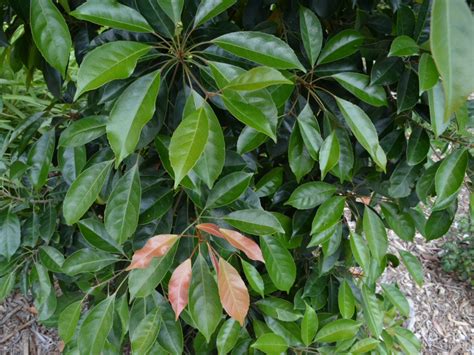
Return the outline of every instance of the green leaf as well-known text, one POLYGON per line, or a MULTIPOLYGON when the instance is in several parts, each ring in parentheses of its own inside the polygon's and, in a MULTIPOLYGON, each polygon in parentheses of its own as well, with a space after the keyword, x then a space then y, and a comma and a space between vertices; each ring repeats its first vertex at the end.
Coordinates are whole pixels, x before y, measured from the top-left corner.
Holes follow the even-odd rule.
POLYGON ((305 106, 298 116, 297 119, 299 130, 305 146, 310 155, 313 160, 318 160, 319 158, 318 152, 323 142, 323 140, 320 133, 320 129, 316 118, 313 113, 308 103, 305 106))
POLYGON ((111 329, 113 324, 114 308, 115 294, 108 297, 92 308, 87 314, 80 327, 77 339, 78 341, 78 346, 81 354, 101 354, 105 344, 108 335, 111 329))
POLYGON ((146 354, 150 349, 156 340, 160 329, 161 324, 160 319, 160 308, 156 308, 146 315, 134 329, 130 337, 131 346, 132 350, 132 354, 146 354))
POLYGON ((194 28, 202 24, 215 17, 236 3, 236 0, 202 0, 199 5, 194 20, 194 28))
POLYGON ((319 342, 325 342, 329 343, 339 341, 350 339, 354 337, 358 331, 362 323, 353 320, 345 319, 341 319, 330 322, 320 329, 316 336, 315 340, 319 342))
POLYGON ((389 203, 382 203, 381 208, 385 218, 390 228, 402 239, 406 241, 412 241, 415 235, 416 230, 414 222, 412 218, 408 213, 404 212, 399 212, 397 206, 393 204, 389 203))
POLYGON ((435 176, 438 168, 442 161, 438 161, 425 170, 418 180, 416 186, 416 192, 419 198, 422 202, 426 203, 428 196, 433 196, 435 193, 435 176))
POLYGON ((293 50, 282 40, 270 34, 259 32, 245 31, 247 32, 235 32, 226 34, 213 40, 213 42, 222 48, 238 56, 255 62, 267 66, 278 69, 299 69, 304 72, 304 66, 301 64, 293 50))
POLYGON ((365 207, 363 219, 363 228, 368 244, 371 253, 376 260, 381 261, 385 255, 387 251, 388 247, 388 241, 386 232, 385 227, 383 223, 376 213, 369 207, 365 207))
POLYGON ((260 274, 256 268, 251 264, 241 259, 242 268, 249 284, 254 291, 261 295, 261 297, 264 297, 264 282, 260 274))
POLYGON ((170 154, 170 160, 175 176, 174 186, 177 187, 182 180, 195 165, 204 151, 208 139, 209 129, 209 121, 206 109, 201 108, 184 118, 178 127, 174 132, 170 142, 169 150, 170 154))
POLYGON ((355 96, 361 100, 373 106, 379 107, 382 106, 387 106, 387 99, 385 91, 383 87, 379 86, 371 85, 369 76, 360 73, 346 72, 331 75, 338 83, 355 96))
POLYGON ((436 201, 433 207, 433 210, 440 210, 446 208, 456 198, 463 183, 469 159, 468 152, 464 149, 459 149, 444 158, 436 172, 435 179, 435 186, 437 197, 436 201))
POLYGON ((207 262, 200 253, 193 264, 192 277, 189 292, 189 308, 190 314, 197 328, 204 336, 208 342, 219 324, 222 313, 222 307, 220 301, 216 282, 209 269, 207 262))
POLYGON ((64 343, 67 344, 72 340, 78 324, 81 312, 82 300, 71 303, 60 313, 58 323, 58 329, 59 335, 64 343))
POLYGON ((283 167, 278 167, 271 170, 262 177, 255 185, 255 192, 259 198, 265 197, 273 195, 283 183, 283 167))
POLYGON ((410 136, 406 152, 407 160, 407 165, 417 165, 425 160, 429 151, 430 147, 430 139, 425 129, 421 127, 415 127, 410 136))
POLYGON ((105 161, 94 165, 83 171, 71 185, 66 194, 63 204, 63 213, 66 223, 69 225, 76 223, 87 211, 94 202, 99 194, 112 167, 113 161, 105 161))
POLYGON ((384 170, 386 167, 386 156, 379 144, 377 132, 373 123, 364 111, 359 107, 345 100, 336 97, 337 104, 343 115, 345 120, 358 141, 369 153, 378 166, 384 170))
POLYGON ((181 13, 182 13, 185 1, 183 0, 161 0, 157 2, 159 3, 158 4, 167 15, 173 22, 176 26, 181 19, 181 13))
POLYGON ((431 29, 430 44, 434 61, 441 76, 445 95, 444 121, 448 120, 454 112, 456 112, 466 99, 474 90, 474 85, 472 64, 474 61, 474 52, 470 50, 474 33, 473 19, 471 10, 465 1, 461 0, 435 0, 433 2, 431 16, 431 29))
POLYGON ((439 74, 432 56, 426 53, 423 53, 420 59, 418 70, 419 80, 419 89, 420 93, 421 93, 430 89, 437 84, 439 78, 439 74))
POLYGON ((342 216, 344 208, 345 202, 345 198, 341 196, 334 196, 326 201, 319 207, 313 220, 311 231, 311 235, 317 234, 327 230, 337 224, 340 220, 342 216))
POLYGON ((101 45, 88 53, 81 64, 77 75, 78 79, 77 84, 77 90, 75 95, 75 99, 79 98, 85 92, 96 89, 109 82, 115 80, 128 78, 133 72, 138 60, 150 50, 151 46, 143 43, 128 41, 116 41, 101 45))
POLYGON ((238 322, 231 318, 222 324, 219 331, 217 335, 216 343, 219 355, 224 354, 230 353, 237 343, 239 337, 240 329, 241 329, 238 322))
POLYGON ((262 252, 270 278, 277 289, 284 291, 288 293, 295 281, 296 277, 296 266, 292 256, 288 250, 282 244, 279 239, 271 236, 264 236, 266 235, 260 237, 262 252))
POLYGON ((302 40, 305 51, 311 67, 313 67, 320 53, 322 45, 323 39, 323 32, 320 21, 316 15, 309 9, 300 5, 299 13, 300 31, 302 40))
POLYGON ((166 275, 171 267, 179 244, 177 241, 164 257, 153 258, 148 268, 144 269, 135 269, 130 272, 128 281, 130 297, 131 299, 148 297, 153 292, 166 275))
POLYGON ((408 165, 406 161, 401 161, 393 171, 389 181, 390 183, 388 190, 389 195, 394 198, 403 198, 409 196, 412 190, 412 186, 418 175, 418 171, 420 170, 420 166, 412 166, 408 165))
POLYGON ((11 272, 2 277, 0 277, 0 302, 3 302, 11 293, 15 284, 16 275, 15 272, 11 272))
POLYGON ((209 194, 206 205, 206 208, 216 208, 224 206, 229 204, 233 202, 239 198, 245 191, 249 185, 251 179, 253 174, 241 172, 236 172, 228 175, 219 180, 209 194))
POLYGON ((379 340, 374 339, 370 338, 366 338, 366 339, 359 340, 349 349, 350 353, 360 354, 363 353, 367 353, 371 351, 376 349, 376 348, 380 342, 379 340))
POLYGON ((266 141, 268 137, 264 134, 248 126, 245 126, 238 138, 237 145, 237 153, 242 155, 251 151, 255 149, 261 145, 266 141))
POLYGON ((68 65, 70 52, 72 45, 71 36, 67 24, 56 5, 50 0, 32 0, 30 4, 30 19, 32 36, 37 48, 45 59, 51 66, 59 71, 63 77, 65 77, 67 65, 68 65))
POLYGON ((306 307, 303 319, 301 325, 301 337, 305 345, 308 346, 312 343, 315 336, 317 332, 319 323, 317 315, 314 309, 306 303, 306 307))
POLYGON ((75 147, 82 146, 96 139, 105 134, 106 120, 106 116, 89 116, 74 122, 64 130, 61 134, 58 145, 64 147, 75 147))
POLYGON ((432 89, 428 90, 428 98, 430 115, 431 125, 435 134, 436 138, 437 138, 448 128, 449 124, 449 120, 444 120, 445 104, 445 98, 441 82, 438 82, 432 89))
POLYGON ((395 285, 387 284, 382 284, 381 286, 384 292, 384 296, 386 296, 389 301, 400 311, 400 313, 406 317, 408 317, 410 313, 410 306, 407 300, 403 294, 395 285))
POLYGON ((28 156, 29 174, 30 180, 35 190, 39 190, 47 181, 51 163, 55 148, 55 130, 51 129, 42 135, 40 139, 37 140, 30 150, 28 156))
POLYGON ((161 315, 161 325, 158 336, 158 343, 165 349, 170 353, 175 355, 179 355, 183 353, 183 334, 180 322, 175 321, 175 315, 167 299, 157 293, 159 299, 157 305, 160 309, 161 315))
POLYGON ((379 337, 383 329, 383 314, 380 308, 377 298, 374 293, 365 285, 363 285, 361 290, 362 298, 362 306, 364 317, 366 321, 370 331, 375 337, 379 337))
POLYGON ((288 349, 288 345, 285 339, 277 334, 271 333, 267 333, 260 336, 251 346, 251 347, 259 350, 267 354, 273 355, 278 354, 284 353, 288 349))
POLYGON ((397 35, 403 35, 412 36, 415 28, 415 15, 412 9, 409 6, 403 5, 397 10, 397 25, 396 23, 397 31, 397 35))
POLYGON ((241 210, 233 212, 224 217, 225 221, 242 232, 257 235, 281 233, 285 232, 277 218, 272 214, 266 211, 257 209, 248 209, 246 210, 241 210))
POLYGON ((274 85, 291 85, 294 83, 289 80, 281 74, 278 70, 269 67, 261 66, 253 68, 246 72, 238 76, 231 81, 227 84, 226 88, 238 91, 247 91, 260 90, 268 87, 274 85))
POLYGON ((59 168, 61 172, 62 176, 68 185, 72 184, 83 169, 86 164, 86 150, 85 146, 80 146, 78 147, 69 147, 67 148, 59 147, 57 151, 57 156, 59 168))
POLYGON ((121 4, 115 0, 103 0, 99 1, 88 1, 80 6, 69 14, 80 20, 88 21, 100 25, 128 31, 139 32, 152 33, 153 30, 142 15, 137 11, 127 6, 121 4))
POLYGON ((339 311, 343 318, 348 319, 352 318, 355 310, 355 300, 350 286, 346 279, 341 284, 338 291, 338 301, 339 311))
POLYGON ((323 48, 321 52, 318 60, 318 64, 322 64, 336 61, 343 58, 347 57, 353 54, 358 51, 360 46, 364 41, 364 36, 358 32, 352 29, 348 29, 340 32, 329 39, 323 48))
POLYGON ((141 188, 138 164, 135 164, 117 183, 108 200, 105 210, 105 227, 108 233, 117 244, 121 245, 134 234, 137 227, 139 218, 141 194, 141 188))
POLYGON ((55 294, 55 290, 52 283, 47 269, 40 264, 35 262, 34 270, 36 271, 37 279, 37 284, 33 288, 34 298, 34 304, 38 311, 38 320, 44 320, 49 319, 54 313, 56 309, 57 305, 57 299, 55 294))
POLYGON ((340 154, 340 149, 339 142, 336 135, 334 130, 324 141, 320 149, 319 154, 319 163, 321 171, 321 179, 323 180, 328 172, 336 166, 339 160, 340 154))
POLYGON ((106 127, 108 139, 111 147, 115 154, 116 158, 115 166, 118 167, 121 162, 129 155, 134 152, 139 140, 141 131, 145 125, 152 117, 155 111, 155 103, 160 86, 161 74, 160 76, 160 69, 139 78, 126 88, 116 101, 113 107, 108 121, 106 127))
POLYGON ((311 209, 315 207, 328 200, 335 193, 337 189, 335 185, 322 182, 308 182, 297 187, 290 196, 288 200, 285 204, 301 210, 307 209, 311 209))
POLYGON ((264 314, 276 319, 280 320, 284 322, 294 322, 302 317, 299 311, 295 310, 292 303, 284 299, 271 296, 260 300, 255 303, 258 307, 264 314))
POLYGON ((371 261, 369 249, 364 239, 359 234, 351 232, 350 243, 351 250, 354 257, 358 264, 362 267, 365 272, 369 272, 370 259, 371 261))
POLYGON ((84 248, 77 251, 70 255, 65 261, 62 268, 64 273, 68 275, 76 275, 82 273, 95 272, 100 270, 111 264, 112 264, 118 261, 117 257, 109 253, 84 248))
POLYGON ((399 58, 393 57, 389 57, 381 60, 377 60, 373 66, 371 72, 371 80, 370 85, 389 85, 394 83, 398 81, 403 71, 404 67, 403 61, 399 58))
POLYGON ((134 1, 133 4, 146 20, 157 34, 161 34, 167 38, 173 38, 182 27, 177 23, 173 22, 174 18, 179 10, 180 2, 185 1, 183 0, 142 0, 138 1, 134 1))
POLYGON ((78 222, 79 229, 82 235, 87 242, 92 246, 100 250, 112 253, 122 252, 122 250, 115 240, 113 240, 107 232, 103 223, 96 218, 92 217, 92 218, 83 219, 78 222))
POLYGON ((419 51, 419 47, 415 40, 408 36, 404 35, 395 38, 391 45, 390 50, 388 54, 389 57, 394 56, 400 57, 409 56, 413 56, 418 55, 419 51))
POLYGON ((314 161, 311 157, 309 152, 306 148, 302 137, 300 131, 299 125, 295 124, 291 133, 288 150, 288 159, 291 171, 293 172, 296 177, 297 183, 306 175, 312 171, 314 165, 314 161))
POLYGON ((412 109, 417 103, 419 99, 419 91, 417 74, 413 70, 409 69, 405 69, 398 83, 397 90, 397 113, 399 113, 412 109))
POLYGON ((39 250, 39 259, 42 265, 49 270, 53 272, 58 272, 58 273, 62 272, 62 267, 64 263, 64 257, 62 253, 53 247, 49 246, 42 246, 39 250))
POLYGON ((0 211, 0 233, 2 242, 0 244, 0 255, 4 256, 5 258, 9 259, 13 256, 20 246, 21 240, 21 236, 20 221, 17 215, 12 212, 10 208, 0 211))
POLYGON ((401 251, 399 251, 403 264, 405 265, 411 276, 419 286, 423 285, 424 278, 423 273, 423 268, 421 263, 418 259, 417 257, 406 251, 399 250, 401 251))

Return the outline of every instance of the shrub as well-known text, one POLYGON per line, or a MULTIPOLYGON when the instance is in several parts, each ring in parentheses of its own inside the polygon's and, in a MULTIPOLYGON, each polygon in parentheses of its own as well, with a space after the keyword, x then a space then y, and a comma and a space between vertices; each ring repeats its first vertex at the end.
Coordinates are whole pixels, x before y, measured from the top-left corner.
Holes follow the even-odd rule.
MULTIPOLYGON (((16 285, 24 293, 32 291, 41 322, 58 327, 68 353, 120 353, 131 346, 132 353, 262 353, 419 352, 421 342, 402 325, 410 310, 398 286, 385 284, 376 292, 377 281, 387 267, 396 267, 401 259, 419 286, 424 280, 418 259, 406 251, 389 254, 386 227, 410 242, 418 230, 428 241, 443 236, 455 216, 457 195, 472 162, 468 149, 471 120, 467 97, 473 90, 472 16, 464 0, 405 1, 343 0, 305 1, 165 0, 84 1, 18 0, 1 2, 5 22, 0 37, 2 62, 14 71, 24 71, 28 83, 41 70, 52 96, 42 97, 49 105, 2 132, 2 209, 0 213, 0 298, 6 297, 16 285), (428 220, 416 207, 421 202, 430 204, 436 196, 428 220), (431 144, 436 138, 438 161, 433 162, 431 144)), ((17 112, 10 104, 2 114, 6 118, 17 112)))

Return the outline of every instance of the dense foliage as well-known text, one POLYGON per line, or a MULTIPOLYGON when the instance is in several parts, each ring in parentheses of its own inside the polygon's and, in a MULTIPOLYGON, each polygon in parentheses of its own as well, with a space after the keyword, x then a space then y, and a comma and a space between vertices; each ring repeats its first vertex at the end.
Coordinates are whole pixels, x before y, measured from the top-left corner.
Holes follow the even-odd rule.
POLYGON ((444 236, 454 219, 460 187, 468 187, 472 172, 472 108, 466 100, 474 90, 472 38, 474 31, 471 12, 465 0, 320 0, 316 1, 160 0, 0 0, 3 25, 0 32, 2 87, 0 139, 0 300, 17 287, 24 293, 32 292, 41 322, 58 327, 67 354, 121 353, 129 348, 135 354, 226 353, 361 353, 373 351, 383 354, 420 352, 420 341, 402 325, 411 310, 398 285, 377 283, 384 270, 403 263, 418 285, 423 283, 421 263, 409 251, 389 249, 388 229, 407 242, 419 231, 428 241, 444 236), (36 91, 41 71, 50 93, 36 91))

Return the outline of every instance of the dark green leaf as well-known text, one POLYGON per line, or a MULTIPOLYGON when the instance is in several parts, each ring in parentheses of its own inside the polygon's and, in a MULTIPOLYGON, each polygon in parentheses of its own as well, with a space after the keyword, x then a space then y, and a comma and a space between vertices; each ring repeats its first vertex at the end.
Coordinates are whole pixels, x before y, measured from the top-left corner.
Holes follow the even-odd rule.
POLYGON ((362 323, 347 319, 341 319, 330 322, 320 329, 316 336, 315 340, 319 342, 333 342, 340 341, 348 339, 353 338, 356 334, 362 323))
POLYGON ((364 36, 358 32, 352 29, 348 29, 340 32, 329 39, 323 48, 319 57, 318 62, 319 66, 321 64, 332 62, 349 56, 353 54, 358 51, 359 47, 364 41, 364 36))
POLYGON ((313 67, 320 53, 322 45, 323 39, 323 33, 322 29, 321 24, 318 18, 310 9, 300 6, 299 15, 300 27, 300 31, 305 51, 311 67, 313 67))
POLYGON ((15 214, 8 208, 0 212, 0 233, 2 241, 0 245, 0 254, 8 259, 12 257, 20 246, 21 240, 21 235, 20 222, 18 216, 15 214))
POLYGON ((298 182, 307 174, 312 171, 314 165, 314 161, 311 157, 309 152, 306 148, 302 137, 300 131, 298 124, 295 124, 291 133, 288 150, 288 158, 291 171, 294 173, 298 182))
POLYGON ((245 210, 241 210, 233 212, 224 217, 224 220, 231 225, 243 232, 257 235, 281 233, 285 232, 277 218, 272 214, 264 210, 250 209, 245 210))
POLYGON ((296 277, 296 266, 292 256, 287 249, 283 246, 279 240, 271 236, 262 236, 260 240, 261 242, 261 247, 267 270, 272 281, 277 288, 288 293, 295 281, 296 277))
POLYGON ((39 190, 47 181, 55 146, 55 130, 53 129, 45 133, 32 147, 28 154, 29 176, 34 189, 39 190))
POLYGON ((341 196, 334 196, 329 199, 322 204, 318 209, 316 214, 313 220, 311 231, 311 235, 317 234, 329 229, 335 225, 339 222, 342 216, 344 208, 345 202, 345 198, 341 196))
POLYGON ((69 256, 65 261, 63 265, 63 272, 69 275, 76 275, 81 273, 94 272, 98 271, 113 263, 117 262, 117 257, 111 254, 101 251, 97 251, 89 249, 80 249, 69 256))
POLYGON ((288 200, 285 204, 290 205, 298 209, 310 209, 315 207, 319 205, 327 200, 335 193, 337 189, 334 185, 322 182, 310 182, 301 185, 296 188, 293 192, 288 200))
POLYGON ((355 309, 355 301, 350 285, 345 279, 341 284, 338 291, 338 301, 339 311, 343 318, 349 319, 353 316, 355 309))
POLYGON ((64 310, 60 313, 58 323, 58 329, 59 335, 64 343, 67 344, 72 340, 78 324, 81 312, 82 305, 82 301, 76 301, 67 306, 64 310))
POLYGON ((324 179, 328 171, 329 171, 336 166, 339 160, 340 154, 340 149, 339 142, 335 133, 336 132, 332 132, 324 141, 320 149, 319 154, 319 163, 321 171, 321 179, 324 179))
POLYGON ((369 76, 364 74, 348 72, 331 75, 338 83, 355 96, 361 100, 373 106, 379 107, 380 106, 387 106, 387 99, 385 91, 383 87, 379 86, 371 85, 369 76))
POLYGON ((202 0, 199 5, 194 20, 194 28, 204 23, 220 14, 233 5, 237 0, 202 0))

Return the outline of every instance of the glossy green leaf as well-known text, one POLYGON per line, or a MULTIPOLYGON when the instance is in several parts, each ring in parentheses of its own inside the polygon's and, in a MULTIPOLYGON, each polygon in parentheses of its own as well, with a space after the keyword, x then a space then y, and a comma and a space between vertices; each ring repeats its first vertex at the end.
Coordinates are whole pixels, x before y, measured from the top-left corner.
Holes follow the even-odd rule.
POLYGON ((293 83, 284 76, 277 70, 272 68, 263 66, 259 66, 251 69, 248 71, 238 76, 228 83, 226 87, 229 89, 240 91, 250 91, 263 89, 273 85, 292 85, 293 83))
POLYGON ((68 190, 63 203, 63 214, 67 224, 71 225, 77 222, 87 211, 94 202, 99 194, 112 167, 113 161, 105 161, 94 165, 83 171, 73 183, 68 190))
POLYGON ((405 265, 411 276, 419 286, 422 286, 423 282, 424 282, 423 269, 422 265, 418 258, 409 252, 401 250, 399 251, 403 264, 405 265))
POLYGON ((76 147, 81 146, 90 142, 100 137, 105 134, 106 118, 105 116, 89 116, 74 122, 64 130, 61 134, 59 141, 59 146, 68 147, 76 147))
POLYGON ((317 315, 314 309, 306 303, 306 307, 302 322, 301 323, 301 337, 305 345, 308 346, 312 343, 315 336, 317 332, 319 324, 317 315))
POLYGON ((300 27, 300 31, 305 51, 311 67, 313 67, 320 53, 323 41, 323 32, 320 21, 316 15, 309 9, 300 5, 299 15, 300 27))
POLYGON ((67 65, 68 65, 70 52, 72 45, 71 36, 66 22, 59 10, 52 0, 32 0, 30 4, 30 16, 32 36, 37 48, 45 59, 51 66, 59 71, 63 77, 65 77, 67 65))
POLYGON ((64 310, 60 313, 58 323, 58 331, 62 341, 66 344, 72 340, 78 324, 81 312, 82 305, 82 301, 76 301, 67 306, 64 310))
POLYGON ((113 325, 115 294, 108 297, 89 310, 79 329, 78 338, 78 344, 81 354, 101 354, 105 344, 108 335, 113 325))
POLYGON ((17 215, 8 208, 0 212, 0 233, 2 241, 0 245, 0 255, 4 256, 5 258, 9 259, 13 256, 20 246, 21 242, 21 236, 20 221, 17 215))
POLYGON ((204 151, 208 139, 209 129, 209 121, 207 115, 207 111, 203 108, 201 108, 184 118, 172 136, 169 149, 170 153, 170 160, 175 176, 175 180, 174 184, 176 188, 182 180, 194 166, 204 151))
POLYGON ((423 53, 420 59, 418 71, 419 79, 419 89, 421 93, 430 89, 437 84, 439 78, 439 74, 432 56, 426 53, 423 53))
POLYGON ((302 137, 300 131, 298 124, 295 124, 292 131, 290 138, 288 150, 288 157, 290 168, 293 173, 296 177, 297 183, 306 175, 312 171, 314 165, 314 161, 311 157, 309 152, 306 148, 302 137))
POLYGON ((387 99, 385 91, 382 86, 378 86, 370 85, 370 79, 367 75, 358 73, 348 72, 345 72, 332 75, 332 76, 338 83, 355 96, 361 100, 373 106, 379 107, 382 106, 387 106, 387 99))
POLYGON ((322 182, 308 182, 297 187, 290 196, 288 200, 285 204, 289 205, 293 207, 301 210, 314 208, 327 200, 335 193, 337 189, 335 185, 322 182))
POLYGON ((283 168, 278 167, 271 170, 267 173, 256 183, 255 188, 256 193, 259 198, 273 195, 283 183, 283 168))
POLYGON ((403 5, 397 10, 397 21, 396 25, 397 31, 397 35, 403 35, 412 36, 414 31, 415 25, 415 15, 412 9, 409 6, 403 5))
POLYGON ((175 315, 172 308, 167 299, 163 297, 157 293, 159 299, 158 302, 158 307, 160 308, 161 324, 158 336, 158 342, 165 350, 174 355, 178 355, 182 354, 183 350, 183 331, 180 322, 175 321, 175 315))
POLYGON ((252 289, 263 297, 264 295, 264 282, 260 274, 256 268, 251 264, 241 259, 242 268, 244 272, 246 278, 248 282, 252 289))
POLYGON ((380 336, 383 329, 383 313, 380 308, 376 295, 365 285, 363 285, 361 290, 362 298, 362 306, 364 317, 371 333, 376 337, 380 336))
POLYGON ((56 310, 57 304, 57 300, 54 287, 51 281, 49 273, 47 269, 39 263, 35 263, 34 268, 36 272, 37 278, 37 282, 36 287, 33 288, 34 292, 34 304, 38 311, 38 318, 40 321, 48 319, 53 315, 56 310))
POLYGON ((114 239, 113 240, 107 232, 103 223, 96 218, 92 217, 78 221, 79 230, 84 238, 91 246, 100 250, 112 253, 122 252, 121 248, 114 239))
POLYGON ((143 43, 128 41, 116 41, 101 45, 88 53, 81 64, 77 75, 78 79, 75 100, 85 92, 96 89, 111 81, 130 77, 134 70, 138 60, 148 52, 152 48, 148 45, 143 43))
POLYGON ((111 264, 112 264, 118 261, 116 256, 102 251, 98 251, 89 249, 80 249, 69 256, 65 261, 63 265, 63 272, 69 275, 76 275, 82 273, 95 272, 100 270, 111 264))
POLYGON ((355 310, 355 300, 350 286, 346 279, 341 284, 338 291, 338 301, 339 311, 343 318, 348 319, 352 318, 355 310))
POLYGON ((303 317, 302 316, 299 311, 296 311, 292 303, 284 299, 271 296, 264 299, 262 299, 256 302, 257 307, 266 315, 284 322, 293 322, 303 317))
POLYGON ((67 148, 59 147, 57 153, 58 162, 59 168, 64 179, 68 185, 72 184, 77 178, 85 166, 87 158, 86 155, 87 154, 85 146, 80 146, 76 147, 69 147, 67 148))
POLYGON ((202 0, 199 5, 194 20, 194 28, 204 23, 220 14, 230 7, 235 4, 236 0, 202 0))
POLYGON ((327 230, 337 224, 340 220, 342 216, 344 208, 345 202, 345 198, 341 196, 335 196, 322 203, 318 209, 312 223, 311 234, 317 234, 327 230))
POLYGON ((350 348, 350 352, 356 354, 367 353, 373 350, 375 350, 380 341, 375 339, 369 338, 359 340, 350 348))
POLYGON ((351 233, 350 241, 350 245, 352 253, 354 258, 357 262, 366 272, 369 270, 370 258, 370 252, 368 247, 364 239, 359 234, 355 233, 351 233))
POLYGON ((456 197, 463 183, 468 164, 469 156, 467 151, 463 149, 458 149, 446 157, 442 162, 436 172, 435 179, 435 186, 437 197, 435 204, 433 207, 434 210, 440 210, 446 208, 456 197))
POLYGON ((216 343, 219 355, 228 353, 232 351, 238 341, 239 335, 241 329, 238 322, 231 318, 222 324, 217 335, 216 343))
POLYGON ((172 21, 176 26, 181 19, 181 13, 182 13, 185 2, 184 0, 158 0, 158 4, 172 21))
POLYGON ((138 165, 136 164, 118 181, 108 200, 105 210, 105 227, 108 233, 117 244, 121 245, 133 235, 137 227, 139 218, 141 194, 141 186, 138 165))
POLYGON ((408 165, 417 165, 425 160, 430 149, 430 139, 425 129, 421 127, 415 127, 410 136, 406 152, 407 160, 408 165))
POLYGON ((438 168, 442 161, 439 161, 427 168, 419 178, 416 185, 416 191, 417 195, 421 201, 426 203, 428 196, 433 196, 435 193, 435 176, 438 168))
POLYGON ((64 263, 64 257, 62 253, 53 247, 49 246, 42 246, 39 250, 39 259, 42 265, 49 270, 53 272, 62 272, 62 266, 64 263))
POLYGON ((139 140, 141 131, 145 125, 152 117, 155 111, 155 103, 159 90, 161 77, 159 69, 151 73, 141 77, 128 86, 115 102, 106 125, 107 135, 110 145, 116 156, 115 166, 118 167, 121 162, 129 155, 134 152, 139 140))
POLYGON ((435 0, 432 5, 431 20, 431 28, 430 45, 436 66, 441 76, 445 95, 444 121, 448 121, 452 114, 464 103, 466 99, 474 90, 474 85, 472 64, 474 61, 474 52, 470 50, 474 33, 473 19, 471 10, 465 1, 461 0, 435 0))
POLYGON ((156 308, 147 314, 134 329, 130 337, 132 352, 132 354, 145 354, 149 351, 153 344, 156 340, 161 325, 160 318, 160 309, 156 308))
POLYGON ((298 116, 297 119, 299 130, 305 146, 310 155, 313 160, 319 160, 319 150, 323 142, 323 140, 320 133, 320 129, 316 118, 313 113, 308 103, 305 106, 298 116))
POLYGON ((241 172, 236 172, 228 175, 219 180, 209 194, 206 205, 206 207, 211 208, 216 208, 221 207, 227 205, 231 203, 240 197, 245 191, 249 185, 250 181, 252 177, 252 174, 241 172))
POLYGON ((47 181, 51 163, 53 157, 55 146, 55 130, 52 129, 42 135, 40 139, 37 140, 30 150, 28 155, 29 175, 31 183, 36 190, 39 190, 47 181))
POLYGON ((324 141, 320 148, 319 155, 319 163, 321 171, 321 179, 323 180, 328 172, 336 166, 339 160, 340 154, 340 149, 339 142, 335 133, 336 132, 332 132, 324 141))
POLYGON ((403 57, 404 56, 411 56, 418 55, 419 51, 419 47, 415 40, 408 36, 404 35, 395 38, 391 45, 390 50, 388 54, 389 58, 391 56, 403 57))
POLYGON ((328 343, 333 342, 340 341, 352 338, 355 336, 361 325, 361 323, 353 320, 345 319, 341 319, 330 322, 320 329, 316 336, 315 340, 319 342, 326 342, 328 343))
POLYGON ((386 164, 386 156, 379 143, 377 132, 373 123, 364 111, 359 107, 345 100, 336 97, 337 104, 343 115, 345 120, 358 141, 369 153, 379 167, 385 170, 386 164))
POLYGON ((285 339, 277 334, 271 333, 267 333, 260 336, 251 346, 251 347, 259 350, 266 354, 270 354, 271 355, 284 353, 288 349, 288 345, 285 339))
POLYGON ((388 192, 391 197, 396 198, 403 198, 409 196, 411 192, 413 184, 417 176, 420 166, 416 166, 410 165, 405 161, 401 161, 396 167, 392 173, 389 182, 388 192))
POLYGON ((231 213, 224 217, 225 221, 242 232, 257 235, 272 234, 285 232, 277 218, 272 214, 264 210, 252 209, 248 209, 246 210, 239 210, 231 213))
POLYGON ((369 250, 370 248, 371 253, 375 259, 380 261, 385 255, 387 251, 388 247, 388 241, 386 232, 385 227, 383 223, 377 214, 369 207, 365 207, 363 219, 363 225, 364 233, 368 242, 369 250))
POLYGON ((403 294, 395 285, 389 284, 382 284, 381 286, 384 292, 384 296, 386 296, 389 301, 400 311, 400 313, 406 317, 408 317, 410 313, 410 306, 407 300, 403 294))
POLYGON ((393 57, 389 57, 381 60, 377 60, 373 66, 371 72, 371 78, 370 85, 389 85, 394 83, 398 81, 402 72, 404 68, 403 61, 399 58, 393 57))
POLYGON ((292 49, 284 42, 280 39, 272 35, 260 32, 245 31, 247 32, 235 32, 226 34, 213 40, 213 42, 222 48, 238 56, 255 62, 267 66, 278 69, 298 69, 305 71, 303 66, 292 49))
POLYGON ((248 126, 245 126, 238 138, 237 145, 237 153, 241 155, 249 152, 257 148, 263 144, 268 138, 266 135, 248 126))
POLYGON ((359 50, 359 46, 364 42, 364 36, 358 32, 352 29, 348 29, 340 32, 329 39, 323 48, 321 52, 318 61, 318 65, 322 64, 336 61, 343 58, 347 57, 353 54, 359 50))
POLYGON ((192 277, 189 292, 189 308, 190 314, 197 328, 204 336, 208 342, 219 324, 222 313, 222 308, 219 296, 216 282, 209 269, 207 262, 200 253, 194 262, 192 272, 192 277))
POLYGON ((412 218, 408 213, 404 212, 399 212, 397 206, 393 204, 389 203, 382 203, 381 208, 384 215, 386 221, 391 229, 402 239, 406 241, 412 241, 415 235, 416 230, 414 222, 412 218))
POLYGON ((296 278, 296 266, 293 258, 289 251, 285 248, 277 238, 270 236, 261 236, 260 240, 261 242, 261 247, 263 255, 270 278, 277 289, 288 292, 294 283, 296 278))
POLYGON ((102 0, 100 1, 88 1, 80 6, 70 13, 70 15, 78 19, 88 21, 100 25, 128 31, 139 32, 153 32, 153 30, 142 15, 137 11, 114 0, 102 0))
POLYGON ((445 104, 445 98, 441 82, 438 82, 432 89, 428 90, 428 98, 430 115, 431 125, 436 137, 438 137, 448 128, 449 124, 449 120, 444 120, 445 104))
POLYGON ((413 70, 409 69, 405 69, 398 83, 397 90, 397 113, 399 113, 412 109, 417 103, 419 99, 419 91, 417 74, 413 70))

